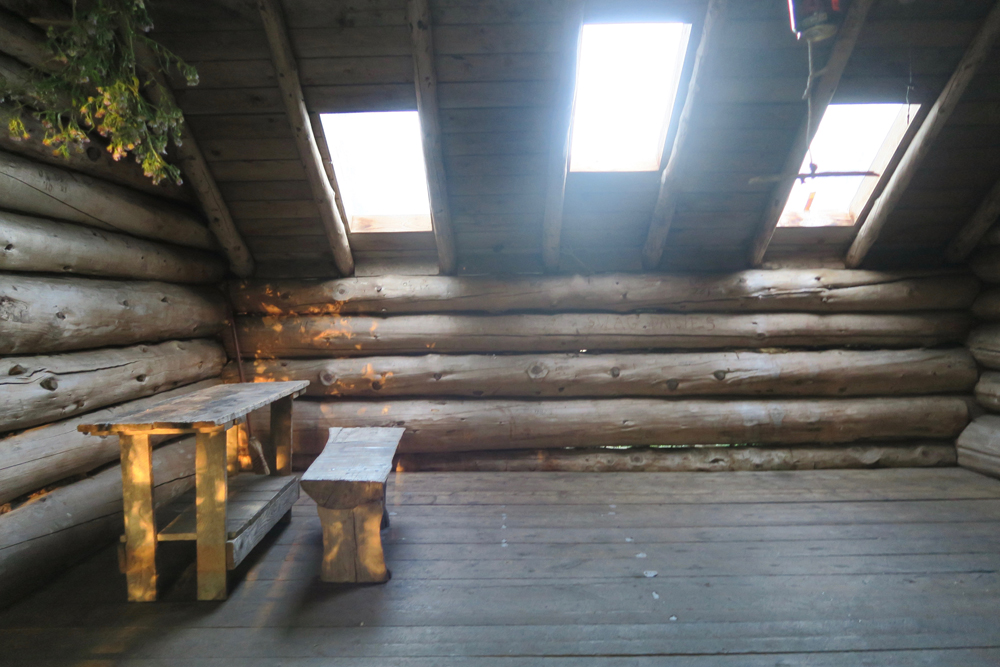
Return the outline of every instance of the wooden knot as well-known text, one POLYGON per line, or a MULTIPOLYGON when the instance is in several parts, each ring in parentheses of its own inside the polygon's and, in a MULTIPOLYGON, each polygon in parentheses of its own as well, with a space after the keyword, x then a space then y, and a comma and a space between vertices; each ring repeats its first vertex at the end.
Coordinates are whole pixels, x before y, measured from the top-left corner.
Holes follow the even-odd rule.
POLYGON ((620 370, 618 367, 615 367, 611 368, 610 373, 613 378, 618 378, 620 375, 620 370))
POLYGON ((725 379, 727 374, 727 372, 723 370, 718 370, 713 373, 713 375, 717 380, 721 381, 725 379))
POLYGON ((529 378, 536 380, 544 378, 548 374, 548 370, 542 363, 534 363, 528 368, 527 373, 529 378))

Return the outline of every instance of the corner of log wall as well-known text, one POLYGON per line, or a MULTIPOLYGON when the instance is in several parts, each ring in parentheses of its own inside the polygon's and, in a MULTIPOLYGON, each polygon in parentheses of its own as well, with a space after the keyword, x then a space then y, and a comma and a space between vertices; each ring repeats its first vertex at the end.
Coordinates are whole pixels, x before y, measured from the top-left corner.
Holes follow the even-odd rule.
MULTIPOLYGON (((0 515, 0 599, 7 601, 119 536, 121 521, 121 483, 117 440, 78 434, 76 426, 99 415, 124 413, 217 382, 227 356, 217 337, 227 323, 225 300, 215 286, 224 279, 227 268, 206 225, 187 206, 121 184, 0 151, 0 188, 3 192, 0 238, 0 504, 13 504, 13 510, 0 515)), ((192 442, 165 443, 166 436, 156 436, 158 495, 170 495, 191 485, 192 442)))
POLYGON ((995 477, 1000 477, 1000 386, 1000 244, 1000 236, 995 228, 984 236, 977 251, 969 258, 969 268, 985 285, 970 308, 977 321, 965 343, 981 370, 974 392, 980 410, 971 423, 965 428, 956 441, 959 465, 995 477))

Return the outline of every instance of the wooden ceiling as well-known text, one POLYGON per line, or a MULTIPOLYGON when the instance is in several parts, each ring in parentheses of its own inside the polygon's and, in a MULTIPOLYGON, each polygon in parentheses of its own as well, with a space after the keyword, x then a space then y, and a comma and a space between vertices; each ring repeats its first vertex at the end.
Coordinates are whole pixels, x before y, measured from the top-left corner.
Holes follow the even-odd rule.
MULTIPOLYGON (((460 273, 541 271, 541 228, 545 207, 547 163, 555 137, 553 121, 559 73, 571 56, 561 36, 567 0, 430 0, 446 182, 460 273)), ((155 38, 197 67, 202 82, 194 89, 176 85, 177 97, 262 275, 329 276, 337 275, 275 78, 268 42, 253 3, 233 0, 173 0, 154 3, 155 38)), ((659 269, 712 271, 748 268, 748 247, 758 231, 774 184, 750 185, 751 177, 780 172, 807 111, 801 98, 807 75, 806 48, 789 31, 785 0, 729 1, 713 54, 700 76, 684 178, 659 269)), ((413 67, 405 0, 282 0, 309 112, 416 109, 413 67)), ((875 268, 941 264, 945 247, 1000 177, 1000 48, 980 68, 864 263, 875 268)), ((996 0, 878 0, 870 10, 833 102, 904 101, 912 70, 911 98, 930 106, 952 73, 996 0)), ((659 186, 659 173, 571 174, 567 178, 560 250, 561 271, 637 270, 659 186)), ((436 265, 434 238, 427 234, 353 234, 350 241, 361 271, 388 272, 436 265)), ((708 2, 678 0, 588 1, 585 20, 688 20, 697 39, 708 2)), ((777 229, 765 261, 803 254, 842 258, 855 229, 777 229)))

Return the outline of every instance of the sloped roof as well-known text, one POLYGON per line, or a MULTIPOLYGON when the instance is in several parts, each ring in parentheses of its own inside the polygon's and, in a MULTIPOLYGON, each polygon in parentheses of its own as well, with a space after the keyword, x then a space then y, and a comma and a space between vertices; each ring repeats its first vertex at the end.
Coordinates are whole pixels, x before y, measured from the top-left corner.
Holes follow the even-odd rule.
MULTIPOLYGON (((559 36, 566 5, 563 0, 430 0, 447 184, 461 271, 538 271, 541 267, 541 232, 557 73, 569 54, 561 51, 559 36)), ((197 67, 202 83, 188 90, 177 81, 177 97, 263 275, 330 276, 336 273, 279 93, 265 33, 252 11, 235 11, 222 0, 174 0, 154 4, 155 37, 197 67)), ((751 177, 779 173, 805 116, 806 49, 789 31, 785 0, 740 0, 727 6, 720 49, 699 81, 702 91, 694 118, 693 153, 661 265, 662 270, 735 270, 747 267, 747 248, 758 229, 774 185, 748 183, 751 177)), ((405 0, 282 0, 309 112, 416 109, 412 61, 405 0)), ((973 81, 865 262, 872 267, 929 266, 942 261, 944 248, 1000 176, 1000 48, 995 50, 973 81)), ((912 100, 931 105, 994 3, 990 0, 878 1, 871 11, 833 102, 904 101, 912 68, 912 100)), ((562 236, 562 268, 569 271, 637 270, 659 184, 658 173, 570 173, 567 183, 562 236)), ((607 20, 679 19, 693 22, 696 42, 707 2, 677 0, 588 2, 589 18, 607 20)), ((431 233, 415 234, 354 234, 350 242, 359 261, 435 260, 431 233)), ((767 258, 805 252, 843 255, 854 229, 778 229, 767 258)))

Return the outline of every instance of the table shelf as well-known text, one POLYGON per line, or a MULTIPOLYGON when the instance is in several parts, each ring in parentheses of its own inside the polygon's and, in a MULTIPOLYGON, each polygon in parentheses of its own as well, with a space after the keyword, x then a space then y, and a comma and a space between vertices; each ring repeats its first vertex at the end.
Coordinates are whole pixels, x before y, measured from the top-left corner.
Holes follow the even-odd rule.
MULTIPOLYGON (((229 485, 226 519, 227 538, 226 542, 227 560, 227 569, 235 569, 262 538, 291 508, 299 496, 299 485, 297 476, 280 477, 242 474, 230 480, 229 485)), ((166 511, 176 515, 157 535, 158 541, 196 541, 196 520, 195 493, 191 491, 179 497, 166 511)))

